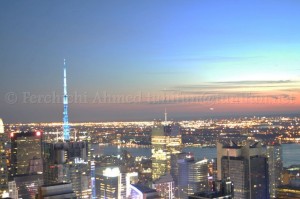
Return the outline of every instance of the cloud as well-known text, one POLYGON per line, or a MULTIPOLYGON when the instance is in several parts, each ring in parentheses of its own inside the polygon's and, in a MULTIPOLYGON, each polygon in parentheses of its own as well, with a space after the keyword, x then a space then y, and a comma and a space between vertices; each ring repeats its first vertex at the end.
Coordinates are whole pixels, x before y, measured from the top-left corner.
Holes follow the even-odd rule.
POLYGON ((235 84, 250 85, 265 84, 282 84, 291 83, 294 81, 288 80, 279 80, 277 81, 234 81, 218 82, 214 82, 212 83, 221 84, 235 84))
POLYGON ((223 62, 236 62, 254 60, 266 58, 263 56, 210 56, 194 57, 190 57, 186 56, 188 57, 179 57, 165 58, 164 60, 168 61, 185 62, 223 62))
POLYGON ((299 88, 299 81, 283 80, 279 80, 277 81, 236 81, 216 82, 203 82, 202 84, 196 85, 181 85, 175 86, 174 90, 175 89, 183 91, 188 90, 193 90, 197 89, 206 90, 213 89, 218 90, 222 90, 240 88, 254 88, 252 89, 259 88, 257 89, 266 88, 274 88, 283 89, 281 88, 288 89, 294 89, 299 88))
POLYGON ((188 72, 182 71, 147 71, 149 72, 145 72, 145 74, 152 75, 177 75, 186 73, 188 72))
POLYGON ((204 82, 198 85, 185 85, 177 86, 171 89, 170 93, 179 93, 184 96, 188 98, 201 97, 203 103, 208 99, 212 101, 224 102, 225 101, 230 101, 230 103, 237 102, 248 102, 250 103, 258 101, 274 103, 285 102, 289 102, 295 101, 298 94, 300 82, 296 81, 288 80, 280 80, 276 81, 238 81, 216 82, 204 82))

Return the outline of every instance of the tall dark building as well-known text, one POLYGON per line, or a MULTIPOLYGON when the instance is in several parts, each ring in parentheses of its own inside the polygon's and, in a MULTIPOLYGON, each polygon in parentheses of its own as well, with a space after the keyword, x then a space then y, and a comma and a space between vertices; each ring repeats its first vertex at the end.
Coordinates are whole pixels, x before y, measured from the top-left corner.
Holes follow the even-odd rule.
POLYGON ((232 145, 228 146, 223 145, 218 143, 217 147, 218 157, 217 161, 218 169, 218 180, 230 178, 234 185, 234 198, 253 199, 262 198, 266 199, 270 198, 269 194, 269 190, 268 169, 267 159, 264 155, 260 143, 256 143, 252 145, 248 143, 242 146, 236 144, 232 142, 232 145))
POLYGON ((39 189, 38 199, 61 199, 66 198, 71 199, 75 199, 77 198, 72 188, 72 184, 66 183, 59 183, 61 184, 47 185, 41 186, 39 189))
POLYGON ((33 132, 10 133, 11 147, 11 154, 9 170, 9 180, 8 184, 9 188, 9 193, 10 197, 15 198, 34 198, 39 186, 43 184, 43 178, 42 171, 43 173, 42 154, 42 132, 38 131, 33 132))
POLYGON ((44 184, 48 185, 60 183, 71 183, 71 175, 70 170, 76 164, 82 164, 82 162, 87 162, 88 152, 88 146, 87 142, 81 141, 83 142, 69 142, 47 143, 43 143, 44 170, 44 184))
POLYGON ((228 179, 224 180, 218 181, 213 181, 213 189, 209 191, 205 191, 194 193, 194 194, 189 196, 188 199, 230 199, 234 198, 234 186, 232 182, 228 179))
POLYGON ((31 174, 37 173, 41 174, 43 170, 42 167, 42 134, 39 130, 35 132, 28 132, 12 133, 10 134, 11 144, 11 162, 9 174, 9 180, 12 180, 14 176, 18 175, 31 174))
POLYGON ((37 174, 23 174, 25 175, 20 175, 14 176, 12 181, 8 182, 9 197, 14 198, 34 199, 35 199, 36 195, 38 192, 38 187, 42 185, 43 185, 43 175, 37 174))
POLYGON ((0 119, 0 196, 1 196, 3 192, 7 190, 8 176, 7 171, 8 173, 7 166, 7 153, 6 155, 7 150, 7 146, 8 142, 7 141, 7 137, 5 133, 4 132, 4 127, 1 117, 0 119))
POLYGON ((184 153, 172 154, 171 157, 171 168, 170 173, 172 176, 174 181, 175 197, 178 198, 179 193, 177 192, 179 192, 178 188, 179 174, 179 165, 178 161, 181 162, 178 160, 184 160, 187 154, 188 153, 182 152, 184 153))
POLYGON ((74 192, 76 193, 77 197, 81 198, 86 197, 90 197, 91 193, 90 188, 91 181, 90 172, 90 165, 88 161, 88 145, 86 141, 82 141, 78 142, 69 142, 47 143, 43 143, 44 170, 44 185, 52 185, 60 183, 72 183, 74 192))

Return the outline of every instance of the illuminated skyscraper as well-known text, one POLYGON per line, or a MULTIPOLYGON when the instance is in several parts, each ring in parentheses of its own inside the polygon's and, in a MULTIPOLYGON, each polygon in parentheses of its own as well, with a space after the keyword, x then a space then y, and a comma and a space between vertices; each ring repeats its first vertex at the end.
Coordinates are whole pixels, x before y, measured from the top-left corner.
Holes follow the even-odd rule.
POLYGON ((157 122, 153 128, 152 133, 152 161, 152 180, 154 181, 158 179, 162 176, 170 172, 170 154, 168 150, 167 149, 167 143, 168 137, 165 132, 164 130, 164 126, 162 126, 160 122, 157 122))
POLYGON ((180 127, 178 124, 174 124, 165 126, 163 126, 161 122, 155 122, 152 132, 151 140, 152 144, 152 181, 155 182, 163 176, 171 174, 173 181, 172 189, 172 194, 177 195, 178 171, 178 165, 177 160, 182 148, 182 143, 180 131, 180 127))
POLYGON ((173 124, 168 126, 164 128, 168 130, 167 131, 166 133, 167 135, 166 140, 167 138, 166 144, 167 142, 167 148, 168 152, 172 154, 176 154, 181 153, 182 149, 182 138, 180 130, 180 128, 179 124, 173 124))
POLYGON ((91 195, 91 199, 95 199, 97 198, 96 191, 96 185, 95 170, 95 162, 93 161, 91 161, 91 193, 92 191, 91 195))
POLYGON ((92 191, 90 185, 91 184, 90 167, 88 163, 84 159, 76 158, 71 162, 69 163, 70 181, 72 184, 73 189, 76 194, 78 198, 92 198, 90 197, 92 193, 92 191))
POLYGON ((85 141, 74 139, 74 141, 70 141, 70 129, 68 121, 68 99, 67 90, 66 67, 66 62, 64 59, 64 90, 63 105, 64 109, 63 114, 63 141, 43 143, 44 170, 44 177, 45 185, 53 185, 59 183, 72 183, 74 191, 78 197, 90 197, 91 193, 91 178, 90 174, 91 170, 91 166, 88 158, 89 156, 89 149, 88 140, 83 140, 85 141))
POLYGON ((268 144, 266 148, 266 153, 268 160, 269 180, 270 197, 273 198, 277 198, 276 195, 276 189, 281 183, 281 174, 283 165, 282 162, 282 149, 280 144, 268 144))
POLYGON ((252 145, 248 144, 241 146, 236 144, 232 141, 232 145, 228 146, 217 143, 217 155, 218 179, 220 180, 230 178, 234 185, 234 197, 244 199, 253 199, 262 198, 266 199, 270 198, 269 194, 269 190, 268 169, 267 159, 263 153, 260 143, 256 143, 252 145))
POLYGON ((5 134, 4 133, 4 127, 2 119, 0 117, 0 196, 1 196, 3 192, 7 189, 8 178, 7 171, 8 173, 7 166, 7 158, 6 154, 7 146, 7 139, 5 134))
POLYGON ((125 173, 127 172, 121 172, 119 178, 118 182, 119 182, 118 194, 118 198, 122 199, 126 199, 130 197, 130 190, 131 192, 130 184, 134 184, 138 182, 138 173, 136 172, 131 172, 125 173))
POLYGON ((120 188, 119 185, 120 169, 117 167, 108 167, 106 168, 101 168, 96 174, 96 186, 97 198, 102 199, 114 199, 118 198, 119 188, 120 188))
POLYGON ((196 192, 204 191, 208 190, 208 163, 207 159, 206 159, 199 161, 195 161, 193 155, 191 154, 185 154, 187 155, 183 158, 178 160, 178 197, 181 198, 187 198, 187 196, 192 194, 196 192))
POLYGON ((106 166, 103 165, 96 168, 96 177, 95 186, 97 198, 106 199, 114 199, 116 198, 121 199, 125 199, 129 198, 131 189, 130 188, 130 184, 133 184, 138 182, 138 173, 136 172, 129 172, 123 171, 122 166, 121 169, 117 166, 113 166, 113 164, 105 164, 106 166))

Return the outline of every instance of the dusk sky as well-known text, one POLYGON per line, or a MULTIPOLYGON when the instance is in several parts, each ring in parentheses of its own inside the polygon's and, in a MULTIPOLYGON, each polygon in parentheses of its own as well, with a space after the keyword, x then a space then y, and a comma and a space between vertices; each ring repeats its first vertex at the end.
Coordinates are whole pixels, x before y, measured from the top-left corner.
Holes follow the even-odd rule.
POLYGON ((22 1, 0 0, 0 116, 5 123, 18 122, 55 122, 62 121, 63 106, 60 99, 63 91, 63 58, 67 60, 68 91, 70 96, 69 122, 92 121, 117 121, 162 119, 165 106, 168 111, 170 119, 199 119, 204 117, 265 115, 272 114, 281 115, 300 112, 299 88, 300 72, 300 0, 294 0, 225 0, 134 0, 80 1, 71 0, 57 1, 22 1))

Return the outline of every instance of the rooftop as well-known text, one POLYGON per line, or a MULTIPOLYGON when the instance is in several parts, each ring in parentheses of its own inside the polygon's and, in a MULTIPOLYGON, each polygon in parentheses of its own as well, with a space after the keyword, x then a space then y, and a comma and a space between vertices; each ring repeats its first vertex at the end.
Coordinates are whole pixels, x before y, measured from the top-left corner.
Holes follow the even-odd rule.
POLYGON ((143 193, 149 193, 156 192, 156 190, 154 189, 152 189, 143 185, 139 184, 132 184, 132 186, 133 186, 139 190, 143 193))

